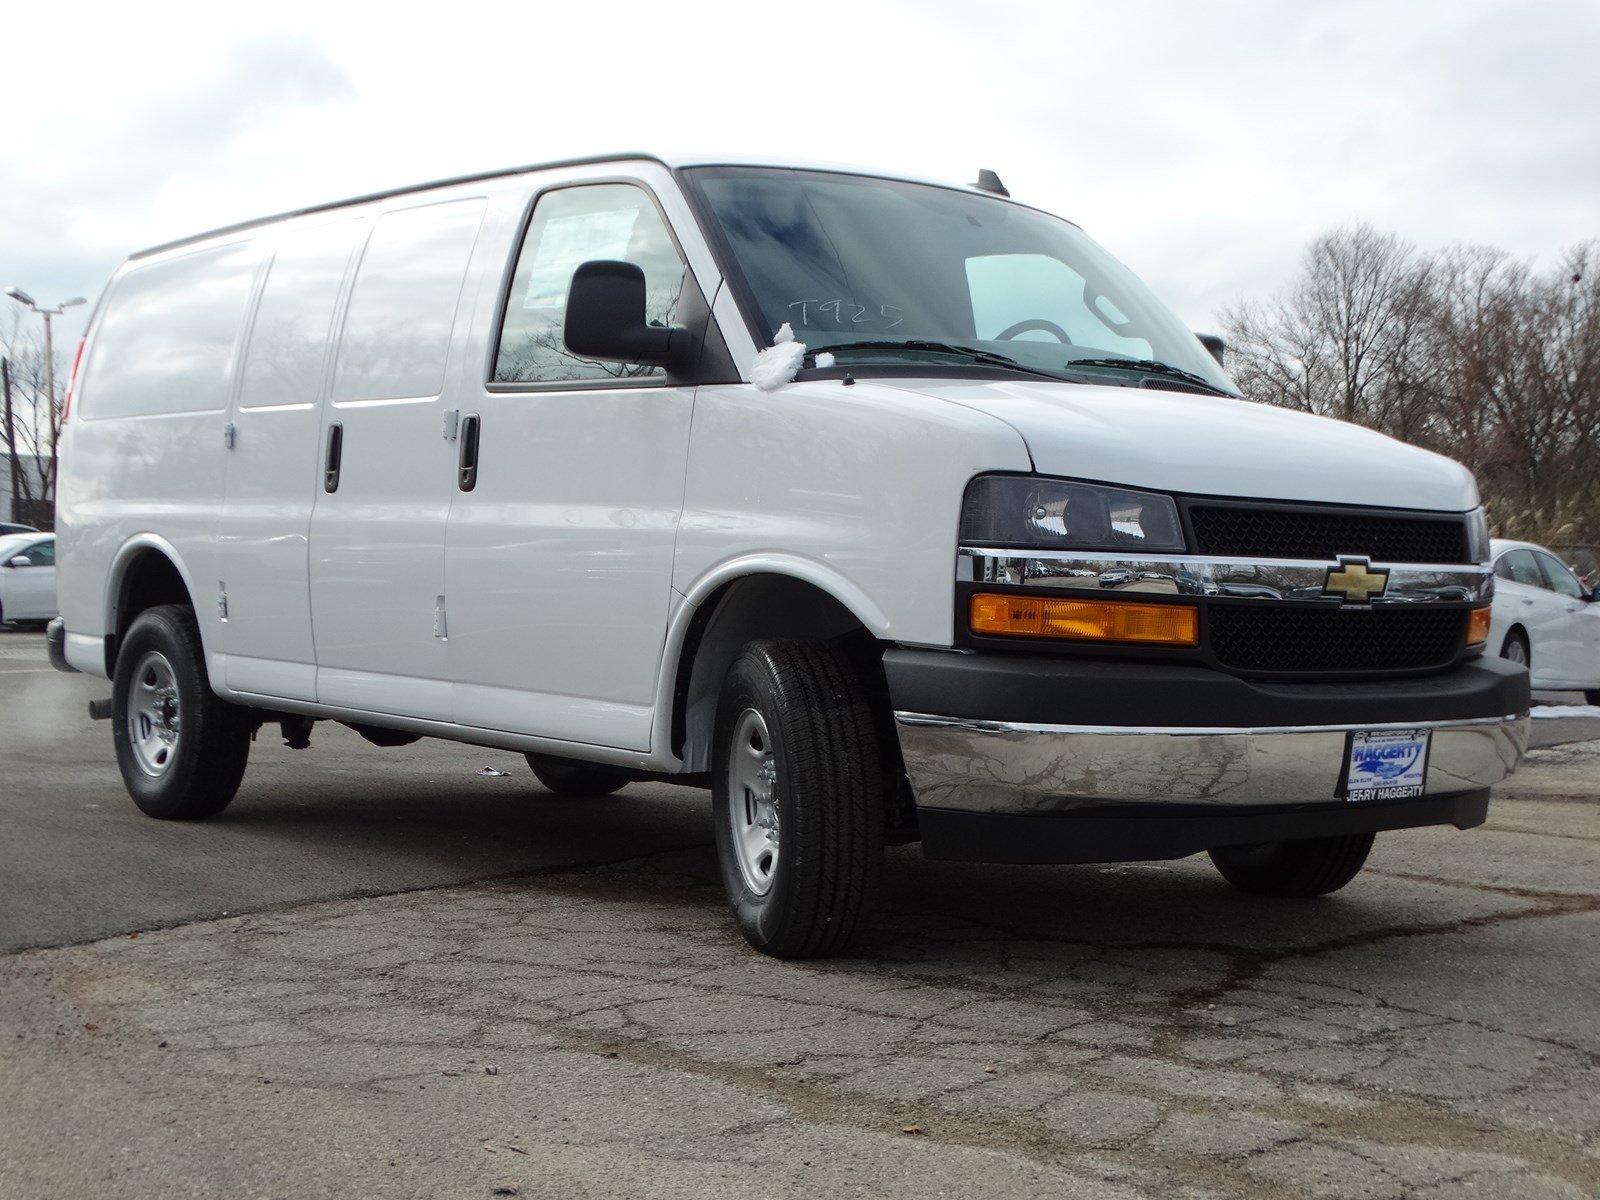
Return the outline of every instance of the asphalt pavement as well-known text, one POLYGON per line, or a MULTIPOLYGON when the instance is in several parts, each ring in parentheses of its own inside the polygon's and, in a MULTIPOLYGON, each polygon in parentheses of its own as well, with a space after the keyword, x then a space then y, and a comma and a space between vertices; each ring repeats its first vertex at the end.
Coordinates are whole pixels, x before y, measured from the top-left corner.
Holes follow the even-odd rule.
POLYGON ((0 856, 0 953, 38 946, 52 946, 319 899, 378 894, 629 859, 648 853, 711 842, 707 794, 670 784, 636 785, 611 798, 558 798, 538 786, 521 755, 429 739, 403 748, 378 748, 334 722, 316 725, 309 750, 289 750, 274 725, 260 730, 238 798, 221 815, 207 822, 158 822, 142 815, 129 800, 116 765, 109 722, 92 721, 87 702, 111 694, 107 681, 56 672, 45 661, 43 635, 6 631, 0 638, 0 856), (502 775, 478 775, 485 766, 502 775))
MULTIPOLYGON (((860 956, 817 964, 779 964, 744 947, 720 897, 704 797, 666 785, 636 786, 606 800, 560 801, 541 790, 518 756, 428 742, 386 751, 318 725, 310 751, 290 751, 263 734, 238 801, 214 822, 150 822, 123 795, 106 727, 83 714, 105 683, 50 673, 37 635, 0 635, 0 946, 0 1197, 886 1196, 983 1195, 1107 1198, 1458 1197, 1582 1200, 1600 1195, 1600 742, 1578 740, 1534 751, 1476 831, 1429 829, 1382 835, 1365 872, 1335 897, 1292 903, 1258 901, 1227 888, 1206 861, 1019 869, 924 862, 912 847, 890 853, 882 917, 860 956)), ((1538 722, 1541 742, 1585 732, 1581 717, 1538 722)))

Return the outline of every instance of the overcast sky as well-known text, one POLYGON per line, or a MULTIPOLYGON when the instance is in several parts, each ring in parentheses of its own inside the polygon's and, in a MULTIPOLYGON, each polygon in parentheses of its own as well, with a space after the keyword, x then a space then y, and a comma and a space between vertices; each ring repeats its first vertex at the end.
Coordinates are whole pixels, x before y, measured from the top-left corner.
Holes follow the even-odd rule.
MULTIPOLYGON (((1223 306, 1282 287, 1311 236, 1362 219, 1430 248, 1461 240, 1493 244, 1541 264, 1600 231, 1600 9, 1596 0, 1211 0, 947 0, 768 3, 709 0, 343 5, 334 0, 277 0, 267 5, 10 2, 0 20, 8 134, 0 167, 0 284, 17 284, 43 303, 97 293, 127 253, 171 238, 301 205, 462 173, 614 150, 712 150, 848 162, 964 182, 991 166, 1017 197, 1076 220, 1153 285, 1197 329, 1212 329, 1223 306)), ((59 346, 80 333, 83 309, 58 322, 59 346)))

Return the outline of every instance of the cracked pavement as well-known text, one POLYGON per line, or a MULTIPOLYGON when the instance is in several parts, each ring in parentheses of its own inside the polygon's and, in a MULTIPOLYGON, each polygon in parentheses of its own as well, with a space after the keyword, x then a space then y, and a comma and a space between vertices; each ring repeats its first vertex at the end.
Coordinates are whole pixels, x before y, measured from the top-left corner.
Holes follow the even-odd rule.
MULTIPOLYGON (((1380 836, 1367 870, 1339 895, 1311 902, 1262 901, 1231 891, 1205 861, 1064 868, 1001 868, 924 862, 913 848, 890 852, 882 917, 861 956, 808 965, 769 961, 742 944, 720 898, 703 800, 670 788, 597 811, 603 827, 655 801, 688 806, 683 821, 658 832, 659 848, 590 867, 551 863, 521 874, 384 895, 323 899, 157 928, 135 922, 116 937, 0 958, 0 1197, 604 1196, 997 1195, 1072 1197, 1593 1197, 1600 1192, 1600 871, 1600 741, 1536 751, 1476 831, 1420 830, 1380 836)), ((332 793, 349 782, 308 757, 300 773, 332 793)), ((525 773, 514 785, 533 801, 541 794, 525 773)))

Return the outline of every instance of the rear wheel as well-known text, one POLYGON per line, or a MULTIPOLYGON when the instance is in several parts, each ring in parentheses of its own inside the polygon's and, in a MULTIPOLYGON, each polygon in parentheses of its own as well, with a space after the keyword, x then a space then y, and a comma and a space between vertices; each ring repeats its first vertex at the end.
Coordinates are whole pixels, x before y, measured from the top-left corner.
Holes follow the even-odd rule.
POLYGON ((1239 889, 1257 895, 1282 898, 1308 898, 1333 892, 1348 884, 1363 867, 1374 841, 1374 833, 1213 848, 1209 853, 1213 863, 1226 880, 1239 889))
POLYGON ((825 957, 845 950, 869 921, 881 871, 886 778, 866 685, 849 659, 833 645, 762 640, 746 646, 730 667, 718 703, 713 758, 713 816, 719 861, 725 888, 742 933, 754 948, 779 959, 825 957))
POLYGON ((529 752, 524 757, 536 778, 547 790, 562 796, 601 796, 611 794, 632 781, 631 776, 625 771, 585 762, 529 752))
POLYGON ((1586 702, 1591 705, 1600 706, 1600 689, 1590 689, 1585 691, 1586 702))
POLYGON ((201 640, 193 612, 188 606, 164 605, 146 610, 135 619, 122 642, 113 677, 113 733, 119 767, 130 795, 143 813, 161 819, 200 819, 217 814, 231 802, 242 779, 249 752, 250 727, 243 710, 220 699, 210 688, 201 640))
POLYGON ((1507 634, 1499 654, 1502 658, 1525 667, 1529 666, 1531 658, 1528 640, 1525 634, 1518 630, 1513 630, 1507 634))

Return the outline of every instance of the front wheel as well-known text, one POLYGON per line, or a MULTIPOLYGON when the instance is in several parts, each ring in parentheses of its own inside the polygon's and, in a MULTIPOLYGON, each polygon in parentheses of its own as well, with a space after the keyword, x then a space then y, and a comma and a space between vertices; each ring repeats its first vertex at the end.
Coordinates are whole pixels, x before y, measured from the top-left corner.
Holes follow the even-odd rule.
POLYGON ((229 804, 239 787, 248 757, 250 728, 241 709, 222 700, 210 688, 198 626, 191 608, 179 605, 162 605, 145 610, 134 620, 122 642, 113 676, 113 734, 119 767, 131 797, 145 814, 162 819, 201 819, 215 815, 229 804))
POLYGON ((1239 889, 1253 894, 1279 898, 1308 898, 1333 892, 1348 884, 1363 867, 1374 841, 1374 833, 1214 848, 1209 853, 1214 865, 1227 881, 1239 889))
POLYGON ((782 959, 821 957, 844 951, 870 918, 881 871, 886 777, 867 689, 853 663, 836 646, 820 643, 761 641, 746 646, 729 668, 718 704, 714 742, 713 815, 720 868, 725 888, 742 933, 755 949, 782 959))

